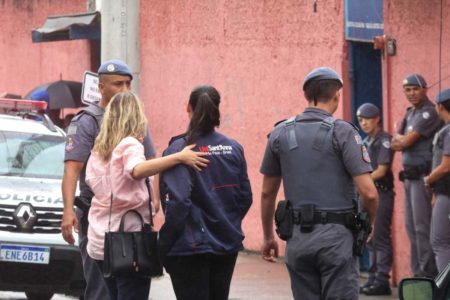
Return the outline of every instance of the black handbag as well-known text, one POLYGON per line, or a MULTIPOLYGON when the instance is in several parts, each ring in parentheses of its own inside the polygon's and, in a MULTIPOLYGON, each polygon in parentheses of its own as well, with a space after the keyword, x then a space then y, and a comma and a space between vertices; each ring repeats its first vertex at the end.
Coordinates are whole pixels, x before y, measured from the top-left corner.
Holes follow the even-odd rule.
POLYGON ((157 242, 158 238, 158 232, 153 230, 153 220, 151 206, 151 196, 148 177, 146 183, 149 194, 150 224, 144 224, 141 214, 135 210, 129 210, 122 215, 119 227, 119 231, 115 232, 110 231, 111 212, 113 196, 111 193, 110 216, 108 230, 105 234, 103 272, 105 278, 116 277, 155 277, 163 275, 163 270, 161 262, 159 258, 157 242), (124 225, 127 214, 135 214, 140 219, 142 227, 140 231, 124 231, 124 225))

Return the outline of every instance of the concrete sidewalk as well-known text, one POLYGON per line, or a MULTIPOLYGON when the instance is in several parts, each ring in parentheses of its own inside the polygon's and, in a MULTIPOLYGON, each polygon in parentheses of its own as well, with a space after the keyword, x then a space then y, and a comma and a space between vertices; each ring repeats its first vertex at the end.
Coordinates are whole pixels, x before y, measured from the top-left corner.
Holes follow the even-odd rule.
MULTIPOLYGON (((259 255, 242 252, 239 255, 233 277, 229 298, 231 300, 292 300, 293 298, 290 288, 290 280, 285 265, 281 259, 276 263, 270 263, 263 261, 259 255)), ((176 300, 171 284, 169 275, 166 275, 161 278, 153 279, 151 286, 150 299, 155 300, 176 300)), ((397 289, 393 288, 393 296, 362 296, 358 299, 365 300, 388 300, 397 299, 397 289)), ((363 278, 361 282, 366 281, 363 278)))

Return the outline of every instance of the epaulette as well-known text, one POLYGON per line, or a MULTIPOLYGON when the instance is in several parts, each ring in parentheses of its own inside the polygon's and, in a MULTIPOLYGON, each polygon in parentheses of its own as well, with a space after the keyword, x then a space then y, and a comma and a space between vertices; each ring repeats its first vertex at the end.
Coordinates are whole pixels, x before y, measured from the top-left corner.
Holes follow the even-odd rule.
POLYGON ((341 121, 347 123, 352 126, 355 130, 359 132, 360 130, 356 125, 349 121, 348 121, 341 119, 336 119, 336 121, 341 121))
POLYGON ((281 123, 287 120, 288 119, 285 119, 281 120, 275 123, 274 126, 275 127, 281 123))
MULTIPOLYGON (((287 120, 289 119, 284 119, 282 120, 281 120, 277 122, 274 124, 274 128, 280 124, 286 121, 287 120)), ((270 131, 267 135, 267 138, 269 138, 271 133, 270 131)))
POLYGON ((182 133, 184 134, 180 134, 172 137, 170 140, 168 145, 170 146, 171 144, 177 140, 185 137, 186 135, 186 133, 182 133))

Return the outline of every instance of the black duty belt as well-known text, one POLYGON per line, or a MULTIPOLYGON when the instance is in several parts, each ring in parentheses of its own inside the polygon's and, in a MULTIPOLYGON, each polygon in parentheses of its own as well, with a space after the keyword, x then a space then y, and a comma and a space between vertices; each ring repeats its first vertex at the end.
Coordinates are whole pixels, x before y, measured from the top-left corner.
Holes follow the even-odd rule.
MULTIPOLYGON (((354 224, 355 220, 355 214, 350 212, 351 213, 343 213, 321 212, 314 212, 312 223, 315 224, 328 224, 326 223, 341 224, 350 227, 354 224)), ((301 224, 302 219, 301 217, 301 213, 296 211, 294 211, 294 224, 301 224)))
POLYGON ((448 176, 444 178, 437 181, 432 184, 433 191, 437 194, 443 194, 449 196, 450 196, 450 177, 448 176))
POLYGON ((430 173, 431 169, 431 162, 430 162, 417 166, 404 166, 404 170, 400 171, 399 174, 399 179, 400 181, 404 181, 405 179, 412 180, 416 180, 420 179, 423 175, 426 175, 430 173))

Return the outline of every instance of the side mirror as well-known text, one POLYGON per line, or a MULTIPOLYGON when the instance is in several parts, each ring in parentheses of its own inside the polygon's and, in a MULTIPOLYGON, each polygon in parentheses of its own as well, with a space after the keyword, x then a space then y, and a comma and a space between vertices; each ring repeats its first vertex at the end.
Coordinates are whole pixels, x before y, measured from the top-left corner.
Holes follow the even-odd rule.
POLYGON ((400 283, 399 292, 399 296, 400 300, 432 300, 435 288, 435 284, 433 280, 428 278, 405 278, 400 283))

